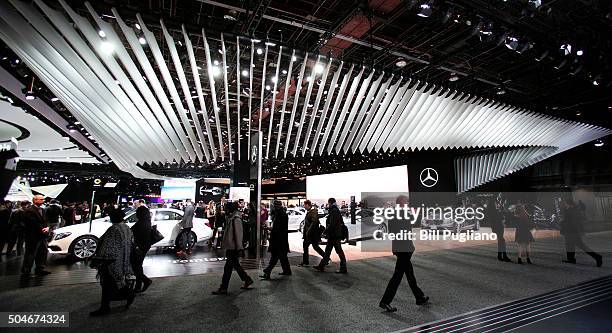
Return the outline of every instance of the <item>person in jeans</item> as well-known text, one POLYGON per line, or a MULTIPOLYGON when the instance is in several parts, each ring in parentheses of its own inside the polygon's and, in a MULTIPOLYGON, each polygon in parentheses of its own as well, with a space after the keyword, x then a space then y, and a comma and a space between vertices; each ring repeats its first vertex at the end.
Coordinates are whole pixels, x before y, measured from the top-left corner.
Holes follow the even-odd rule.
MULTIPOLYGON (((390 305, 394 298, 403 276, 405 275, 411 290, 416 300, 416 305, 422 305, 427 303, 429 299, 418 286, 411 261, 412 256, 415 250, 413 240, 407 239, 405 240, 392 240, 392 251, 396 258, 396 263, 393 275, 389 281, 379 305, 383 309, 388 312, 394 312, 398 309, 390 305)), ((412 220, 404 219, 394 219, 388 222, 389 232, 394 234, 411 232, 412 228, 412 220)), ((396 200, 396 204, 402 207, 408 204, 408 200, 407 196, 401 195, 396 200)))
POLYGON ((223 247, 226 249, 225 254, 226 260, 221 284, 219 288, 211 293, 214 295, 224 295, 228 294, 228 286, 233 271, 235 269, 243 283, 240 289, 249 289, 249 287, 253 282, 253 281, 241 266, 239 260, 240 252, 244 250, 242 237, 243 237, 241 214, 238 210, 237 204, 233 202, 228 202, 224 204, 227 213, 227 217, 224 236, 223 234, 223 247))
POLYGON ((152 283, 152 280, 147 277, 144 273, 143 264, 145 258, 152 245, 151 235, 152 231, 150 210, 144 205, 142 205, 137 208, 136 212, 137 222, 131 227, 134 238, 134 242, 137 249, 136 255, 132 257, 137 261, 132 263, 133 265, 134 273, 136 276, 135 292, 143 292, 147 290, 152 283))
POLYGON ((182 258, 187 256, 187 254, 191 254, 191 250, 189 246, 189 237, 193 224, 194 213, 195 209, 190 199, 188 199, 184 210, 184 214, 182 219, 179 224, 182 229, 177 237, 180 241, 180 248, 176 255, 182 258))
POLYGON ((289 252, 288 231, 288 217, 284 207, 280 201, 276 200, 273 204, 272 217, 272 228, 270 234, 270 243, 268 250, 271 254, 270 260, 268 266, 264 269, 263 273, 260 277, 265 280, 269 280, 271 272, 278 262, 279 260, 283 269, 278 275, 290 275, 292 274, 289 262, 287 256, 289 252))
POLYGON ((319 245, 321 239, 320 232, 320 225, 318 215, 318 210, 312 206, 311 200, 306 200, 304 203, 304 207, 307 211, 302 232, 303 234, 303 257, 302 262, 297 266, 304 267, 309 265, 309 248, 311 244, 313 248, 321 257, 325 257, 325 253, 319 245))
POLYGON ((325 250, 324 256, 318 265, 313 268, 318 271, 324 272, 326 266, 329 262, 332 249, 336 249, 335 250, 340 259, 340 268, 335 273, 345 274, 347 273, 346 258, 341 246, 341 242, 344 237, 343 232, 344 223, 340 211, 334 198, 328 198, 328 215, 326 221, 326 229, 324 233, 327 239, 327 244, 325 250))
POLYGON ((564 209, 563 214, 563 218, 560 225, 560 233, 564 236, 567 258, 562 262, 576 264, 575 249, 577 247, 581 249, 595 260, 597 267, 601 267, 603 263, 602 256, 595 252, 584 243, 583 239, 584 229, 582 223, 584 215, 579 206, 570 198, 565 198, 562 203, 564 209))

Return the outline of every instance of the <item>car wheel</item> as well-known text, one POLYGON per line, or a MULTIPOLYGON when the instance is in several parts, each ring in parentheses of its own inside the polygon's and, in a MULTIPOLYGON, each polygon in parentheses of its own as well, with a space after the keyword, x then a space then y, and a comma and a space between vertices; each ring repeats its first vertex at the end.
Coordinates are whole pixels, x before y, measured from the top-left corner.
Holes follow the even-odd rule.
POLYGON ((98 238, 90 235, 82 236, 74 240, 69 249, 69 253, 74 257, 79 260, 83 260, 92 257, 95 253, 97 248, 98 242, 98 238))
POLYGON ((377 231, 379 231, 384 234, 387 233, 387 227, 386 223, 382 223, 378 226, 377 231))
MULTIPOLYGON (((197 236, 192 230, 187 236, 188 238, 186 244, 187 244, 187 248, 183 250, 190 250, 194 248, 197 242, 197 236)), ((181 233, 177 237, 175 241, 175 246, 176 248, 180 248, 182 243, 183 245, 184 243, 182 237, 185 237, 185 235, 181 233)))

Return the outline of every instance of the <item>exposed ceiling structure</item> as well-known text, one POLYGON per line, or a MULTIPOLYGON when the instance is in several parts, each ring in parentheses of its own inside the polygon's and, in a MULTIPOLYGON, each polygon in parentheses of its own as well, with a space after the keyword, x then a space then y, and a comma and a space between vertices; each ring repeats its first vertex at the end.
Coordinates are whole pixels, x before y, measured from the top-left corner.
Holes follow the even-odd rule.
POLYGON ((363 1, 349 7, 344 1, 260 1, 249 7, 239 1, 110 1, 91 3, 35 0, 32 5, 16 0, 0 4, 0 38, 19 56, 94 138, 119 168, 141 178, 161 178, 148 170, 186 164, 224 167, 244 154, 240 142, 251 138, 246 134, 261 130, 264 137, 264 157, 278 163, 300 157, 389 152, 429 149, 507 147, 508 154, 468 156, 457 165, 473 165, 511 155, 509 163, 499 163, 499 168, 464 185, 464 191, 576 146, 611 134, 607 126, 610 81, 607 57, 598 56, 610 49, 609 41, 581 39, 584 30, 605 31, 611 28, 604 15, 587 22, 575 12, 596 13, 600 6, 553 1, 542 8, 531 8, 512 0, 494 6, 476 1, 363 1), (573 37, 559 23, 572 21, 584 24, 573 37), (554 27, 546 17, 569 11, 554 27), (602 115, 592 116, 586 108, 603 106, 602 115), (557 28, 554 38, 544 39, 544 33, 557 28))

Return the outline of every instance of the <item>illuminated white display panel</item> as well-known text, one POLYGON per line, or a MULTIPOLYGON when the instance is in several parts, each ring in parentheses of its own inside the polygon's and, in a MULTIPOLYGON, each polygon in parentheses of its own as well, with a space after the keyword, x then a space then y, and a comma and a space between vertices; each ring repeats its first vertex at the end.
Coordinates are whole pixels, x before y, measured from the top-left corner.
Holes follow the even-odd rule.
POLYGON ((361 201, 361 192, 408 192, 408 172, 407 165, 390 167, 346 172, 311 176, 307 176, 306 183, 307 198, 319 202, 324 201, 333 196, 340 204, 342 200, 349 202, 351 196, 355 196, 356 202, 361 201))
POLYGON ((190 199, 194 200, 195 198, 196 184, 195 180, 182 180, 175 179, 164 181, 164 184, 161 188, 161 199, 166 200, 179 200, 190 199))

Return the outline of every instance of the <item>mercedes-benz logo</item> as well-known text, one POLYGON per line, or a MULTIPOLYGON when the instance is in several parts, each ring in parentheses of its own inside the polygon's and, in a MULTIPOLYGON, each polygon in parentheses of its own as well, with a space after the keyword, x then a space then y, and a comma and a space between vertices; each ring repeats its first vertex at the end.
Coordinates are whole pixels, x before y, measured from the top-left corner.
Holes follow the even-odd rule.
POLYGON ((254 165, 255 164, 257 163, 258 155, 258 149, 257 145, 253 145, 251 151, 252 152, 251 157, 251 161, 254 165))
POLYGON ((422 185, 429 188, 434 186, 437 184, 438 180, 438 174, 436 170, 432 168, 428 167, 428 168, 423 169, 420 174, 420 181, 422 185))

